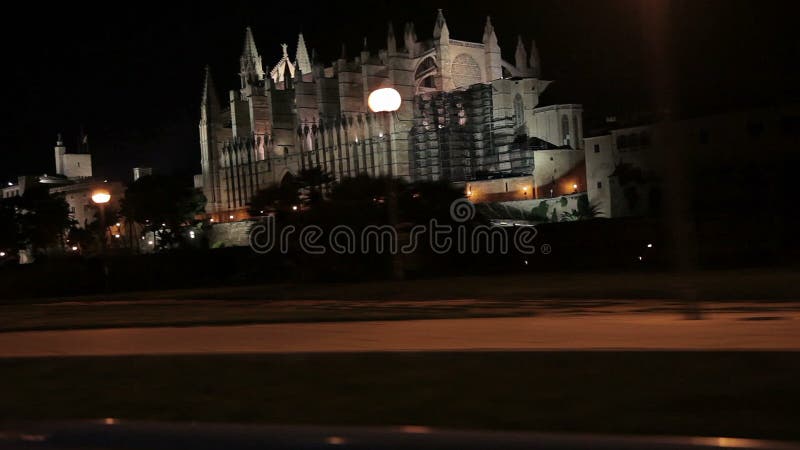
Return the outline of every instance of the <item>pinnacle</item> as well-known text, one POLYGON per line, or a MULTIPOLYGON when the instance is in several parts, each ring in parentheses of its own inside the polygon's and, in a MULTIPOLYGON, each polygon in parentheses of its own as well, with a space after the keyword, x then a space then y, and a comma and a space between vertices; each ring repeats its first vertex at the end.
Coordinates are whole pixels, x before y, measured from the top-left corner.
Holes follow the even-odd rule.
POLYGON ((246 26, 246 32, 243 50, 243 57, 257 57, 258 53, 253 36, 251 28, 246 26))

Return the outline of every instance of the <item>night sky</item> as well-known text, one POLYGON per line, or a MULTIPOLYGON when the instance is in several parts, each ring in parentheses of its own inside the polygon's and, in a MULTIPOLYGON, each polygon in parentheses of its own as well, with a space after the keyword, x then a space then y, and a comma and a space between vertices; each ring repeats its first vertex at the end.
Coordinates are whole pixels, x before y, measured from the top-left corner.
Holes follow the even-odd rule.
POLYGON ((52 149, 57 133, 62 131, 69 150, 75 149, 82 126, 86 132, 95 163, 95 175, 128 181, 133 165, 151 166, 161 173, 191 174, 199 171, 197 126, 203 67, 210 63, 219 92, 238 87, 238 63, 245 26, 250 25, 268 71, 280 56, 280 43, 287 42, 293 58, 298 31, 304 32, 309 50, 316 49, 318 57, 327 63, 337 58, 343 41, 351 58, 359 52, 365 35, 373 53, 385 46, 386 21, 393 20, 399 43, 404 21, 414 20, 419 38, 430 38, 437 7, 443 8, 453 39, 480 41, 486 14, 491 14, 505 59, 513 62, 516 34, 522 34, 527 45, 535 37, 540 51, 545 78, 557 80, 559 101, 583 103, 587 117, 662 109, 666 106, 680 115, 692 115, 756 105, 798 102, 800 43, 790 2, 740 1, 578 0, 389 2, 326 2, 325 6, 306 1, 263 1, 248 3, 216 2, 214 8, 176 3, 109 2, 98 4, 63 2, 59 7, 30 2, 14 14, 6 15, 0 34, 3 50, 0 143, 0 180, 9 180, 18 174, 53 173, 52 149))

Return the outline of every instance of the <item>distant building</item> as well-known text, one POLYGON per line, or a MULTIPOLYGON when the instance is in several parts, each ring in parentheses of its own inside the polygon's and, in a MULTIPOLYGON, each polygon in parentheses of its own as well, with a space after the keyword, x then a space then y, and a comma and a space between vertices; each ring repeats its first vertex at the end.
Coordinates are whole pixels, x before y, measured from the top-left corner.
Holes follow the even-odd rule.
POLYGON ((111 182, 93 177, 92 159, 89 153, 69 153, 59 133, 54 150, 56 175, 24 176, 19 176, 16 183, 11 182, 2 187, 2 198, 9 198, 24 195, 25 191, 34 187, 46 187, 51 195, 62 196, 68 204, 70 217, 75 220, 77 227, 84 227, 95 220, 97 207, 91 199, 92 193, 100 189, 107 190, 111 195, 111 201, 106 207, 110 210, 118 210, 120 201, 124 195, 125 189, 121 182, 111 182))
MULTIPOLYGON (((745 202, 743 195, 760 197, 759 203, 768 199, 774 186, 787 185, 791 180, 774 180, 798 159, 797 149, 800 144, 800 106, 754 109, 687 119, 616 128, 596 136, 586 138, 584 143, 589 201, 598 205, 605 217, 621 217, 647 214, 662 205, 666 194, 680 192, 680 201, 693 204, 695 208, 712 209, 717 205, 722 209, 734 210, 736 205, 721 205, 723 199, 739 199, 731 201, 745 202)), ((758 205, 740 204, 740 208, 747 210, 758 205)))
POLYGON ((98 208, 91 198, 94 192, 98 190, 104 190, 109 192, 111 199, 106 206, 107 211, 119 211, 120 200, 124 197, 125 189, 124 185, 120 182, 106 182, 102 180, 89 179, 70 184, 52 188, 49 191, 51 195, 58 196, 62 196, 69 206, 70 218, 75 220, 77 227, 82 228, 98 219, 97 214, 98 208))
POLYGON ((338 179, 362 174, 395 176, 409 180, 447 180, 464 183, 497 177, 532 177, 532 191, 555 191, 582 162, 583 125, 581 104, 541 104, 540 96, 552 82, 541 79, 541 65, 535 41, 527 48, 522 39, 517 39, 513 62, 503 60, 493 24, 487 17, 480 43, 453 39, 443 14, 439 9, 430 39, 418 39, 413 23, 405 24, 400 41, 390 23, 386 40, 375 54, 367 44, 351 58, 343 50, 340 58, 328 66, 308 52, 303 35, 299 35, 293 60, 289 56, 286 44, 282 44, 283 56, 272 68, 263 64, 250 28, 246 30, 240 65, 240 87, 220 99, 207 68, 202 96, 199 127, 202 172, 194 181, 208 199, 206 211, 217 221, 242 217, 252 194, 269 185, 291 179, 305 168, 319 167, 338 179), (367 98, 374 89, 393 86, 401 95, 401 106, 396 113, 376 115, 367 108, 367 98))
POLYGON ((54 150, 55 156, 55 162, 56 174, 61 175, 72 180, 92 177, 92 158, 90 153, 67 153, 60 133, 54 150))
POLYGON ((150 167, 137 167, 133 168, 133 181, 137 181, 140 178, 145 176, 149 176, 153 174, 153 169, 150 167))

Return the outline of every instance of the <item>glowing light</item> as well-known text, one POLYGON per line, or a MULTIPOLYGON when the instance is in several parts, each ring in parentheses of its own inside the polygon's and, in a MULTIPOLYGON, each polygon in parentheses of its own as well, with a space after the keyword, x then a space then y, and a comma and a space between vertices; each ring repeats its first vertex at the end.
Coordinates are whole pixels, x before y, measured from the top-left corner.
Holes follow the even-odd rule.
POLYGON ((72 251, 77 251, 78 249, 78 247, 77 246, 73 246, 71 247, 72 251))
POLYGON ((115 225, 116 227, 120 227, 121 225, 118 221, 115 225))
POLYGON ((148 245, 154 245, 154 241, 150 240, 149 242, 148 240, 148 245))
POLYGON ((401 431, 405 433, 414 434, 428 434, 432 432, 432 430, 430 427, 414 425, 408 425, 401 427, 401 431))
POLYGON ((0 251, 0 257, 5 257, 6 255, 6 253, 2 251, 0 251))
POLYGON ((13 183, 12 182, 8 182, 8 186, 13 186, 13 183))
POLYGON ((330 436, 325 439, 326 444, 333 445, 342 445, 346 443, 346 441, 344 438, 337 436, 330 436))
POLYGON ((577 189, 578 187, 578 185, 577 184, 573 184, 573 189, 577 189))
POLYGON ((189 233, 189 237, 192 239, 196 238, 195 237, 195 233, 194 231, 190 231, 189 233))
POLYGON ((97 190, 99 191, 95 191, 92 195, 91 198, 94 203, 101 204, 109 203, 111 196, 107 191, 101 190, 97 190))
POLYGON ((114 236, 115 238, 119 238, 122 236, 119 234, 115 234, 114 236))
POLYGON ((295 205, 293 205, 292 208, 293 211, 297 211, 298 209, 299 208, 295 205))
POLYGON ((229 219, 234 219, 234 217, 235 216, 231 215, 230 214, 229 219))
POLYGON ((472 196, 472 191, 470 190, 468 190, 466 194, 467 194, 468 198, 470 196, 472 196))
POLYGON ((643 257, 642 256, 638 256, 638 260, 641 261, 643 260, 643 257))
POLYGON ((210 222, 214 222, 215 221, 214 218, 210 218, 210 222))
POLYGON ((368 98, 368 104, 370 109, 374 112, 390 112, 398 110, 402 101, 400 94, 394 88, 384 88, 373 91, 368 98))
POLYGON ((648 243, 647 246, 647 248, 652 248, 653 246, 653 244, 652 243, 648 243))

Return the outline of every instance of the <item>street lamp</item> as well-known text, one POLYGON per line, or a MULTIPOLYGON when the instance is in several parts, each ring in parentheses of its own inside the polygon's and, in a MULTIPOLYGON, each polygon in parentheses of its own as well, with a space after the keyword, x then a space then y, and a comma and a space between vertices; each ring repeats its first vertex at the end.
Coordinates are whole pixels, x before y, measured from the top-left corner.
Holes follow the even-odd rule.
MULTIPOLYGON (((388 217, 389 225, 396 230, 398 222, 398 205, 394 182, 392 178, 393 172, 393 158, 391 144, 391 128, 390 117, 391 113, 396 111, 401 107, 402 99, 398 91, 392 88, 382 88, 374 91, 368 96, 368 105, 371 110, 379 116, 383 118, 384 123, 383 128, 380 133, 380 138, 386 133, 386 144, 388 173, 388 217)), ((399 250, 399 241, 395 252, 391 255, 392 265, 392 274, 395 279, 404 279, 404 273, 403 262, 399 250)))
POLYGON ((398 110, 401 105, 401 97, 397 90, 390 88, 382 88, 374 91, 368 96, 368 104, 370 109, 374 112, 392 112, 398 110))
POLYGON ((93 193, 91 197, 93 202, 99 205, 103 205, 109 202, 111 197, 110 192, 103 190, 98 190, 93 193))
POLYGON ((102 233, 101 245, 100 250, 102 265, 102 272, 105 290, 107 291, 109 287, 108 268, 104 259, 105 248, 107 243, 106 239, 105 208, 106 204, 110 201, 111 197, 110 193, 106 190, 100 189, 93 192, 91 198, 94 203, 97 204, 100 210, 100 222, 102 233))
POLYGON ((100 212, 100 222, 102 233, 102 243, 101 247, 105 248, 106 242, 106 237, 105 214, 105 205, 110 201, 111 197, 109 192, 101 189, 93 192, 91 198, 94 203, 98 205, 100 212))
POLYGON ((402 101, 401 97, 397 90, 390 88, 382 88, 374 91, 368 96, 368 105, 371 110, 383 119, 384 123, 379 133, 379 137, 383 138, 386 134, 387 163, 388 167, 387 171, 390 178, 393 173, 393 157, 391 147, 391 131, 390 116, 392 112, 396 111, 400 108, 402 101))

